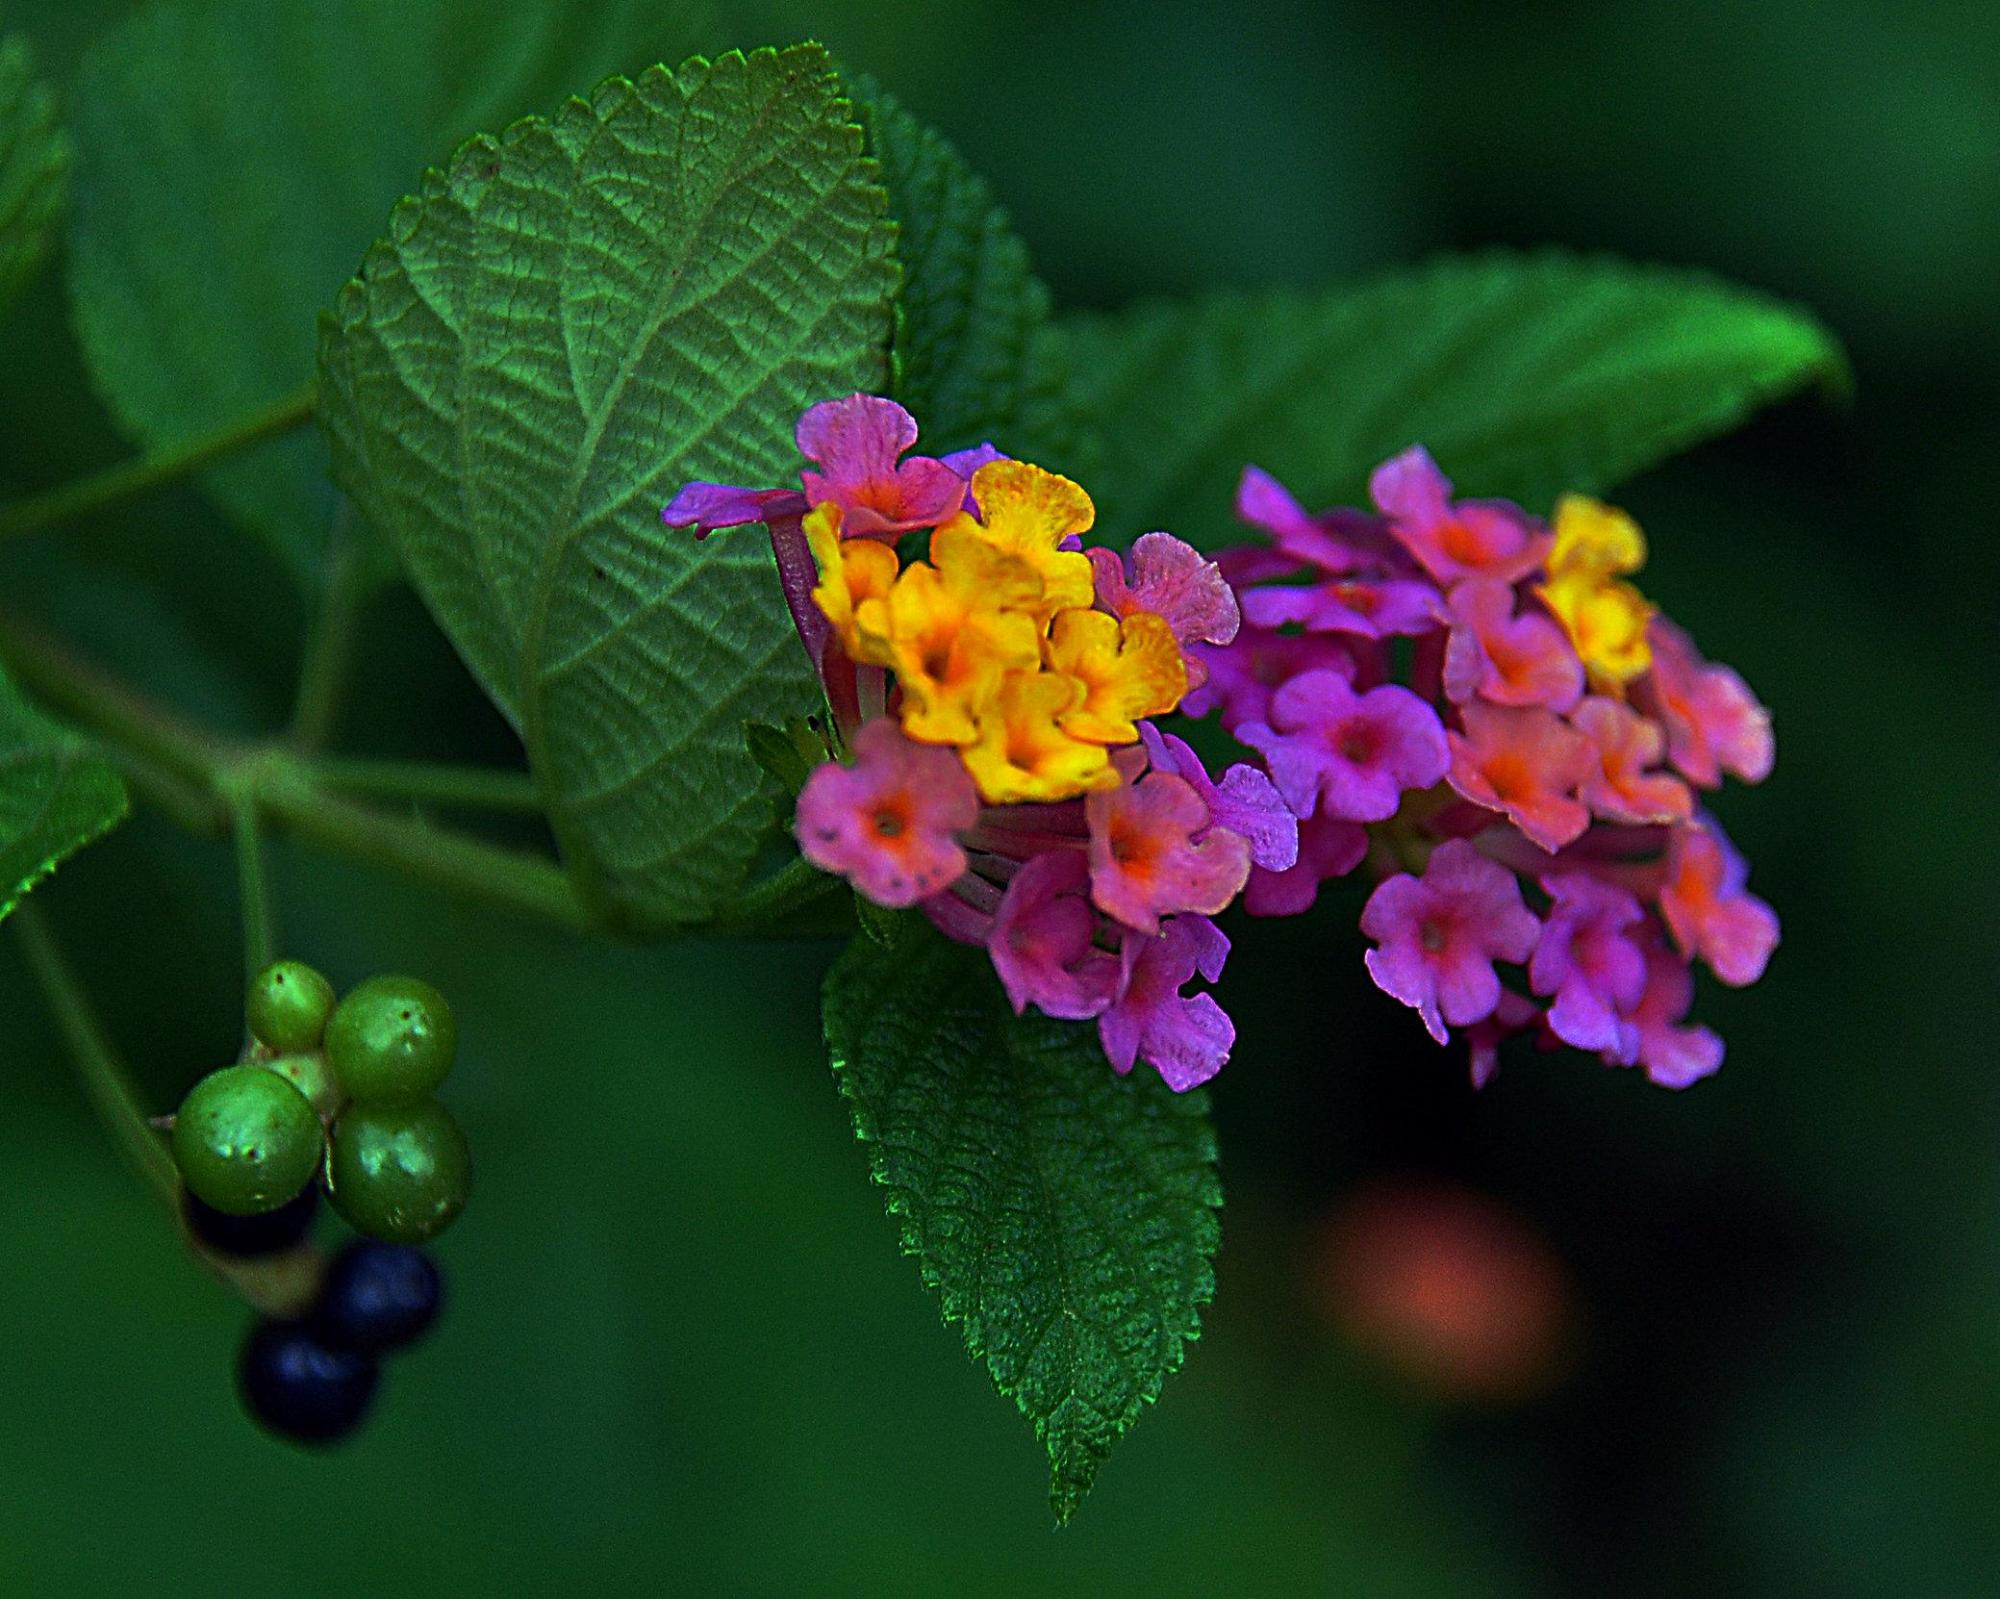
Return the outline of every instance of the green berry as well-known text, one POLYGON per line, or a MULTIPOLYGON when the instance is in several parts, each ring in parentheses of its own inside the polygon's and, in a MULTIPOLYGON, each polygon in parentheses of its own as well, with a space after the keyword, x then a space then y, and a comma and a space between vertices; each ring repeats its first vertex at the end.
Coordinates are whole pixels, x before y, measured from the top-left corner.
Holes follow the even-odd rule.
POLYGON ((315 969, 297 960, 283 960, 270 965, 251 982, 246 999, 246 1018, 252 1035, 269 1049, 280 1054, 318 1049, 335 1006, 335 993, 329 981, 315 969))
POLYGON ((239 1065, 210 1073, 189 1092, 175 1119, 172 1142, 175 1161, 190 1193, 213 1208, 231 1215, 252 1215, 274 1209, 295 1198, 313 1178, 321 1162, 325 1136, 320 1119, 304 1095, 284 1078, 257 1065, 239 1065))
POLYGON ((257 1063, 262 1069, 276 1074, 290 1083, 303 1094, 323 1120, 329 1121, 337 1115, 345 1098, 323 1054, 315 1052, 284 1054, 257 1063))
POLYGON ((416 978, 382 975, 364 982, 341 1001, 326 1029, 327 1058, 344 1092, 362 1104, 412 1104, 427 1098, 443 1081, 454 1064, 457 1044, 456 1022, 449 1004, 434 988, 416 978))
POLYGON ((458 1125, 440 1103, 430 1100, 411 1106, 351 1105, 335 1125, 328 1164, 329 1194, 335 1210, 360 1233, 395 1243, 419 1244, 441 1232, 462 1210, 469 1192, 471 1169, 469 1150, 458 1125))

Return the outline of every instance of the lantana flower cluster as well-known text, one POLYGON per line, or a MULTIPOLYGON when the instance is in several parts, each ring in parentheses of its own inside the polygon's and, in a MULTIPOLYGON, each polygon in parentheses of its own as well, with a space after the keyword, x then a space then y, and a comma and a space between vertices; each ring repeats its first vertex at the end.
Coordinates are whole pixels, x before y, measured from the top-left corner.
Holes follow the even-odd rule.
POLYGON ((1238 591, 1245 625, 1228 645, 1194 644, 1210 675, 1182 708, 1217 713, 1234 738, 1262 755, 1276 788, 1301 824, 1298 858, 1289 869, 1254 868, 1245 901, 1252 914, 1289 914, 1311 906, 1322 882, 1367 866, 1379 880, 1360 915, 1368 969, 1378 987, 1414 1009, 1439 1044, 1457 1030, 1469 1039, 1475 1085, 1493 1074, 1501 1037, 1530 1030, 1680 1088, 1718 1069, 1724 1045, 1709 1028, 1687 1025, 1697 959, 1729 986, 1757 980, 1779 935, 1772 909, 1746 890, 1747 865, 1697 797, 1729 775, 1755 784, 1773 768, 1770 718, 1735 671, 1713 663, 1630 582, 1646 557, 1641 529, 1621 511, 1580 495, 1562 498, 1547 524, 1507 501, 1462 500, 1425 450, 1414 447, 1378 467, 1370 482, 1372 509, 1307 513, 1275 479, 1252 466, 1242 477, 1236 510, 1267 542, 1226 552, 1220 564, 1238 591))
POLYGON ((812 406, 798 421, 801 489, 689 484, 664 511, 666 523, 698 531, 761 521, 769 529, 792 618, 824 686, 845 758, 819 765, 798 795, 795 829, 804 856, 883 908, 919 907, 947 937, 985 947, 1013 1008, 1095 1023, 1107 1058, 1122 1073, 1144 1058, 1178 1091, 1210 1079, 1228 1059, 1235 1028, 1212 995, 1190 986, 1219 980, 1230 943, 1213 921, 1259 872, 1284 875, 1298 866, 1298 819, 1268 774, 1245 762, 1214 778, 1187 744, 1151 723, 1208 686, 1210 662, 1224 660, 1241 623, 1236 598, 1218 567, 1169 533, 1146 533, 1125 557, 1083 544, 1096 512, 1080 485, 988 445, 940 458, 911 455, 918 424, 895 402, 860 394, 812 406))

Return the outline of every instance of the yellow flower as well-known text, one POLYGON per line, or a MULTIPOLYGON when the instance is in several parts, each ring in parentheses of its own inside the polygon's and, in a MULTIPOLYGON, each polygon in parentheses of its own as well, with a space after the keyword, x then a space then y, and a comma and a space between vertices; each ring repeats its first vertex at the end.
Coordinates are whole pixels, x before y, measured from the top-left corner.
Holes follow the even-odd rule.
POLYGON ((939 530, 976 530, 991 546, 1028 564, 1040 577, 1043 589, 1037 615, 1044 624, 1059 610, 1090 607, 1094 598, 1094 574, 1087 556, 1059 548, 1064 539, 1088 531, 1094 522, 1094 507, 1088 495, 1077 483, 1025 462, 1011 460, 988 463, 973 474, 972 487, 983 521, 961 513, 939 530))
POLYGON ((964 745, 979 737, 977 718, 1010 671, 1032 671, 1039 663, 1039 630, 1031 612, 1042 592, 1033 569, 993 548, 976 531, 952 523, 938 529, 931 540, 932 564, 914 563, 898 578, 884 605, 864 611, 863 627, 879 626, 889 639, 890 660, 904 693, 902 720, 906 734, 920 741, 964 745))
POLYGON ((1647 627, 1654 610, 1634 586, 1621 582, 1584 578, 1563 578, 1540 588, 1541 597, 1565 628, 1594 685, 1602 689, 1619 687, 1644 673, 1652 662, 1647 627))
POLYGON ((1135 611, 1121 620, 1099 611, 1075 609, 1057 615, 1045 654, 1049 667, 1080 681, 1085 691, 1081 703, 1060 719, 1065 733, 1101 746, 1130 744, 1140 737, 1134 719, 1170 712, 1187 691, 1188 677, 1180 647, 1167 621, 1152 612, 1135 611))
POLYGON ((1646 630, 1654 609, 1638 589, 1617 577, 1641 569, 1647 551, 1639 526, 1624 512, 1584 496, 1570 495, 1558 501, 1554 522, 1555 541, 1548 560, 1549 582, 1539 588, 1540 597, 1564 626, 1595 687, 1602 691, 1616 691, 1648 669, 1652 656, 1646 630))
POLYGON ((1121 780, 1103 747, 1077 739, 1062 729, 1061 719, 1079 707, 1087 691, 1079 680, 1054 672, 1015 672, 1007 674, 997 695, 984 708, 979 719, 979 740, 963 750, 963 759, 983 798, 990 803, 1065 800, 1094 789, 1116 787, 1121 780))
POLYGON ((873 539, 842 540, 842 509, 836 502, 826 502, 812 509, 802 525, 821 577, 811 596, 833 627, 849 658, 861 664, 890 665, 889 641, 880 628, 880 602, 886 598, 897 577, 898 558, 893 547, 873 539))
POLYGON ((1553 524, 1554 542, 1546 566, 1552 581, 1588 577, 1601 581, 1639 571, 1647 557, 1644 536, 1635 521, 1622 510, 1582 495, 1565 495, 1557 503, 1553 524))

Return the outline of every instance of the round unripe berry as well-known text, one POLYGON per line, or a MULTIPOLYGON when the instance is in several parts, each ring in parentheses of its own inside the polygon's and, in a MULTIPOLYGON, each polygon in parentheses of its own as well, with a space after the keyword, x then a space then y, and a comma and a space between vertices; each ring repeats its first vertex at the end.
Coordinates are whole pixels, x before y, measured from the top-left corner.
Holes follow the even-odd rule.
POLYGON ((466 1140, 448 1111, 433 1099, 411 1106, 351 1105, 335 1125, 327 1168, 329 1196, 336 1211, 360 1233, 390 1242, 416 1244, 435 1236, 455 1219, 467 1201, 472 1166, 466 1140))
POLYGON ((405 1347, 420 1338, 434 1322, 439 1310, 441 1282, 437 1267, 422 1250, 405 1245, 368 1240, 351 1243, 329 1265, 314 1314, 314 1326, 328 1343, 378 1355, 405 1347))
POLYGON ((318 1186, 309 1184, 294 1198, 272 1210, 249 1216, 235 1216, 215 1209, 189 1192, 182 1195, 182 1213, 190 1234, 205 1247, 218 1254, 240 1259, 257 1259, 281 1253, 300 1243, 309 1231, 320 1201, 318 1186))
POLYGON ((238 1384, 245 1407, 260 1424, 277 1435, 305 1444, 331 1444, 353 1431, 366 1414, 379 1382, 379 1365, 372 1355, 324 1343, 305 1323, 262 1320, 255 1325, 238 1359, 238 1384))
POLYGON ((449 1074, 456 1056, 457 1027, 450 1005, 436 989, 416 978, 380 975, 361 984, 339 1003, 326 1030, 326 1055, 341 1086, 349 1097, 364 1104, 412 1104, 429 1096, 449 1074))
POLYGON ((300 1091, 282 1077, 255 1065, 238 1065, 211 1073, 192 1088, 177 1113, 172 1136, 173 1154, 185 1185, 196 1197, 218 1210, 237 1217, 273 1210, 296 1197, 313 1178, 321 1162, 325 1134, 318 1115, 300 1091))
POLYGON ((331 1120, 338 1112, 345 1098, 323 1054, 315 1052, 286 1054, 256 1063, 265 1071, 274 1073, 293 1085, 310 1103, 323 1120, 331 1120))
POLYGON ((281 960, 267 967, 251 983, 246 998, 246 1018, 251 1034, 269 1049, 280 1054, 318 1049, 335 1006, 335 993, 329 981, 315 969, 297 960, 281 960))

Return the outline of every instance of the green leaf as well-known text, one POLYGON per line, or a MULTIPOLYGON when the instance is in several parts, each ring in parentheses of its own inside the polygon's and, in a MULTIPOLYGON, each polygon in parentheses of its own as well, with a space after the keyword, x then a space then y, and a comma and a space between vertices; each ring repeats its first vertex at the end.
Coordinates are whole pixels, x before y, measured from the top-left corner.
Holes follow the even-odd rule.
POLYGON ((0 311, 6 310, 42 262, 64 204, 72 155, 71 141, 58 122, 54 94, 36 75, 27 41, 17 36, 0 37, 0 311))
MULTIPOLYGON (((79 151, 72 233, 72 280, 76 328, 99 389, 119 422, 154 452, 209 434, 296 391, 312 376, 314 316, 353 271, 388 210, 426 163, 442 160, 461 139, 596 81, 698 48, 707 6, 700 0, 568 0, 508 10, 502 24, 489 0, 150 0, 93 47, 78 80, 73 111, 79 151)), ((206 480, 227 510, 271 541, 303 579, 313 575, 332 514, 324 443, 307 431, 212 469, 206 480)))
POLYGON ((1510 496, 1543 508, 1562 490, 1598 491, 1740 421, 1754 409, 1812 382, 1844 383, 1845 363, 1835 340, 1804 312, 1697 274, 1559 254, 1497 254, 1451 259, 1355 288, 1224 296, 1076 319, 1075 363, 1083 406, 1104 452, 1090 488, 1123 524, 1169 528, 1200 544, 1225 543, 1235 483, 1246 462, 1272 470, 1310 506, 1360 499, 1372 466, 1411 443, 1424 442, 1464 494, 1510 496))
POLYGON ((402 206, 323 326, 321 397, 339 481, 397 542, 415 583, 473 671, 521 733, 567 859, 587 893, 640 922, 691 923, 733 898, 771 820, 771 795, 743 741, 745 720, 777 721, 815 701, 815 688, 777 585, 768 543, 752 529, 701 543, 661 527, 659 507, 687 479, 776 484, 796 473, 792 426, 809 402, 885 383, 895 271, 884 199, 822 49, 806 46, 612 80, 550 121, 532 119, 468 144, 402 206))
POLYGON ((70 855, 109 830, 127 815, 128 803, 122 780, 108 762, 24 700, 4 676, 0 676, 0 921, 4 919, 22 897, 70 855))
POLYGON ((905 273, 896 335, 894 396, 919 419, 925 452, 944 453, 990 440, 1007 453, 1057 469, 1075 453, 1077 425, 1068 400, 1068 337, 1050 321, 1050 293, 1032 270, 1027 250, 988 185, 943 137, 916 120, 892 96, 865 81, 856 89, 871 154, 879 161, 891 211, 899 226, 897 253, 905 273))
POLYGON ((828 976, 824 998, 825 1029, 836 1075, 908 1253, 1000 1390, 1015 1399, 1049 1453, 1051 1502, 1060 1521, 1072 1514, 1114 1444, 1180 1365, 1214 1287, 1211 1260, 1218 1243, 1216 1149, 1204 1095, 1175 1095, 1146 1067, 1123 1079, 1112 1072, 1090 1026, 1012 1016, 983 952, 948 943, 920 926, 892 950, 858 938, 828 976))
POLYGON ((797 796, 816 767, 834 757, 825 737, 809 718, 795 715, 787 718, 782 726, 759 722, 747 722, 744 727, 745 742, 752 759, 790 794, 797 796))

